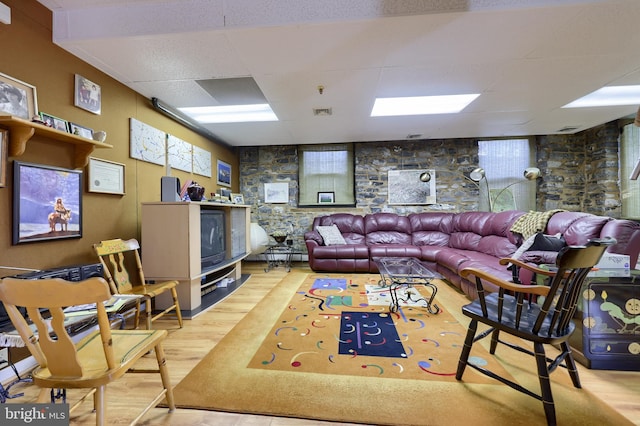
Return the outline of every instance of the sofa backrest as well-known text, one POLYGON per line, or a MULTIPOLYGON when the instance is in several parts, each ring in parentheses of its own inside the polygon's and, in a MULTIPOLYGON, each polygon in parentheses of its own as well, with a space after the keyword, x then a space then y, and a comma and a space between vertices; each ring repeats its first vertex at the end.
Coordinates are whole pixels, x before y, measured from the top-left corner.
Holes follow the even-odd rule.
POLYGON ((545 233, 549 235, 562 234, 568 246, 569 245, 585 245, 589 240, 601 237, 601 232, 606 223, 614 219, 603 216, 597 216, 592 214, 580 212, 560 212, 553 214, 547 223, 545 233))
POLYGON ((498 213, 484 212, 465 212, 456 214, 453 220, 453 230, 450 236, 449 247, 465 250, 472 250, 488 254, 499 258, 508 257, 514 253, 517 249, 517 237, 510 230, 511 226, 515 220, 524 213, 520 211, 507 211, 498 213))
POLYGON ((629 254, 631 265, 635 265, 640 251, 640 223, 630 220, 620 219, 577 212, 560 212, 553 215, 547 225, 546 233, 551 234, 562 233, 568 245, 584 245, 589 239, 610 237, 616 239, 617 243, 609 247, 606 251, 621 254, 629 254))
POLYGON ((338 213, 330 215, 315 217, 311 229, 316 230, 317 226, 330 226, 336 224, 347 244, 365 244, 365 233, 364 220, 363 216, 346 213, 338 213))
POLYGON ((384 244, 395 244, 412 245, 411 232, 411 225, 407 216, 403 216, 393 213, 375 213, 364 216, 364 226, 367 245, 384 244))
POLYGON ((447 246, 453 226, 454 213, 428 212, 422 213, 411 213, 408 217, 410 222, 412 238, 412 244, 416 246, 423 246, 427 245, 436 246, 447 246))

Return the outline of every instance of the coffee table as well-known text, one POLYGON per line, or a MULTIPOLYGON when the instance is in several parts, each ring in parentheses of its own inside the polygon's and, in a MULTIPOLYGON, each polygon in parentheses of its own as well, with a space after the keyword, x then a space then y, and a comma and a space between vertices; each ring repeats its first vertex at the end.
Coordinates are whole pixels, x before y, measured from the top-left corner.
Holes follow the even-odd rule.
POLYGON ((435 279, 441 279, 441 275, 428 269, 419 259, 410 257, 403 258, 397 257, 381 257, 372 259, 378 267, 381 278, 379 282, 379 286, 388 286, 392 300, 389 308, 391 312, 396 312, 399 308, 400 301, 405 302, 411 301, 416 302, 424 301, 429 312, 433 314, 439 313, 440 309, 437 305, 433 303, 437 292, 437 288, 431 281, 435 279), (417 285, 421 285, 431 289, 431 296, 427 299, 416 290, 412 288, 417 285), (404 298, 398 295, 399 288, 404 288, 404 298))

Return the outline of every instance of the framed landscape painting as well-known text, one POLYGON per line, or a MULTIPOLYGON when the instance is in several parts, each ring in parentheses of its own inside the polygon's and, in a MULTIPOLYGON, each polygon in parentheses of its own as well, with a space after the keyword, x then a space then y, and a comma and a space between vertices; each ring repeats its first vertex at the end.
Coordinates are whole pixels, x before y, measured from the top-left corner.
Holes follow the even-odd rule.
POLYGON ((231 176, 232 172, 231 165, 221 160, 218 160, 217 165, 217 183, 224 186, 231 186, 231 176))
POLYGON ((13 237, 12 241, 14 245, 25 243, 46 241, 58 239, 77 238, 82 237, 82 197, 83 189, 82 172, 78 170, 73 170, 50 166, 14 161, 13 210, 13 237))

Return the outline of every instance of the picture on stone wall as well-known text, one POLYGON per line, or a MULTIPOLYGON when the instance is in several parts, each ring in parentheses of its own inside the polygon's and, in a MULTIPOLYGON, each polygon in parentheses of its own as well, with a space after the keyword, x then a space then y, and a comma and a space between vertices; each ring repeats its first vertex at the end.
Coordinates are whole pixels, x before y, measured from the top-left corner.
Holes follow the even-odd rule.
POLYGON ((424 205, 436 203, 436 179, 435 170, 426 170, 430 175, 431 179, 427 182, 421 181, 420 176, 426 171, 423 169, 419 170, 388 170, 388 205, 424 205))

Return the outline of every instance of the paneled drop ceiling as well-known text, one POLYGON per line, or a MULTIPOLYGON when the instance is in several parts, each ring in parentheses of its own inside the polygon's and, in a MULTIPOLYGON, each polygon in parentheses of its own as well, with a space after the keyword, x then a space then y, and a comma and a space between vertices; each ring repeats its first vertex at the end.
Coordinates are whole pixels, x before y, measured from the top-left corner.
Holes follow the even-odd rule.
POLYGON ((278 122, 211 124, 205 127, 229 145, 238 146, 401 140, 411 135, 426 139, 513 136, 577 132, 636 112, 638 105, 568 109, 560 107, 603 86, 640 85, 640 0, 182 0, 38 0, 54 13, 53 42, 146 97, 156 97, 174 107, 219 105, 228 91, 216 98, 215 85, 198 84, 202 80, 251 77, 279 118, 278 122), (369 117, 376 97, 419 96, 480 93, 479 97, 460 113, 416 116, 369 117), (331 114, 313 114, 318 108, 331 114))

